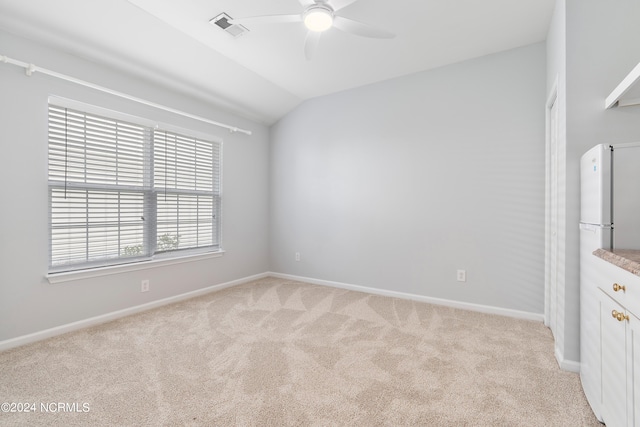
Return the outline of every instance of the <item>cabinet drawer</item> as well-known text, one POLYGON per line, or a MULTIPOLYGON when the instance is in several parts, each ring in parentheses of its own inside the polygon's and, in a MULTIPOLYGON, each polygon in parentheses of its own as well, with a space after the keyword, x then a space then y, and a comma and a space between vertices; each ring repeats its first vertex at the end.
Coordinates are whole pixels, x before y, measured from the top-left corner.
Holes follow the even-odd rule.
POLYGON ((598 281, 597 286, 626 309, 640 318, 640 277, 602 259, 594 256, 596 262, 601 274, 598 275, 596 279, 598 281))

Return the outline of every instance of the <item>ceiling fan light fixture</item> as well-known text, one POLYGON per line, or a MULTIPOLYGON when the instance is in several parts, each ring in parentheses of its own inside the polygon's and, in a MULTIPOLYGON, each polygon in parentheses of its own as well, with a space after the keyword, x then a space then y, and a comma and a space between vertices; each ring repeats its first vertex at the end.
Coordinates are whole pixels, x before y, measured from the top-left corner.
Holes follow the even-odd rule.
POLYGON ((312 7, 308 9, 305 13, 303 18, 305 26, 311 31, 322 32, 327 30, 332 27, 333 23, 333 11, 328 8, 321 6, 317 7, 312 7))

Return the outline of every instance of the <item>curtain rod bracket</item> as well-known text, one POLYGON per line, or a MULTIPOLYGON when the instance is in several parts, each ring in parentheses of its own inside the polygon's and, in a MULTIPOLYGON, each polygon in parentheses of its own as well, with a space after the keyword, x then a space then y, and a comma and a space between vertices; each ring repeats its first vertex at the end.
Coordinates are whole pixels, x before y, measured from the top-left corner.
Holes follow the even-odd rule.
POLYGON ((34 64, 28 64, 28 65, 25 69, 25 74, 30 77, 36 70, 36 68, 34 64))
POLYGON ((8 57, 6 56, 0 56, 0 59, 3 63, 7 63, 8 61, 8 57))

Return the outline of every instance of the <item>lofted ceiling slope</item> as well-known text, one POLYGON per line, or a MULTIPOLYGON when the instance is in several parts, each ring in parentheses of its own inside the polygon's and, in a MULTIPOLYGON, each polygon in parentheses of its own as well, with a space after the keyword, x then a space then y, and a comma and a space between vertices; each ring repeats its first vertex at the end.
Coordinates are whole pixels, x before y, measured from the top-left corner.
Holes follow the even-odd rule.
MULTIPOLYGON (((301 13, 309 0, 68 0, 0 0, 0 29, 99 63, 103 63, 171 87, 247 118, 266 124, 273 124, 304 100, 477 57, 543 41, 552 16, 554 0, 359 0, 339 11, 342 16, 373 25, 396 34, 394 39, 372 39, 345 33, 334 28, 322 34, 317 50, 311 60, 305 59, 304 46, 306 31, 302 23, 274 24, 247 24, 248 32, 236 38, 208 22, 222 11, 234 18, 265 15, 301 13)), ((15 58, 29 62, 31 58, 15 58)))

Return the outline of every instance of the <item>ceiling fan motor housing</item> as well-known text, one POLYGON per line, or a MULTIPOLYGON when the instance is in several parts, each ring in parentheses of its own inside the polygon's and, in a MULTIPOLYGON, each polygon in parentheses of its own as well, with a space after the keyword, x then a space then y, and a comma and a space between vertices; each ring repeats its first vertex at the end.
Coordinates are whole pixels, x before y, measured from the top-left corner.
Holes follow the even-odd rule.
POLYGON ((333 24, 334 11, 328 4, 317 4, 307 8, 303 14, 303 20, 307 28, 312 31, 320 32, 328 30, 333 24))

